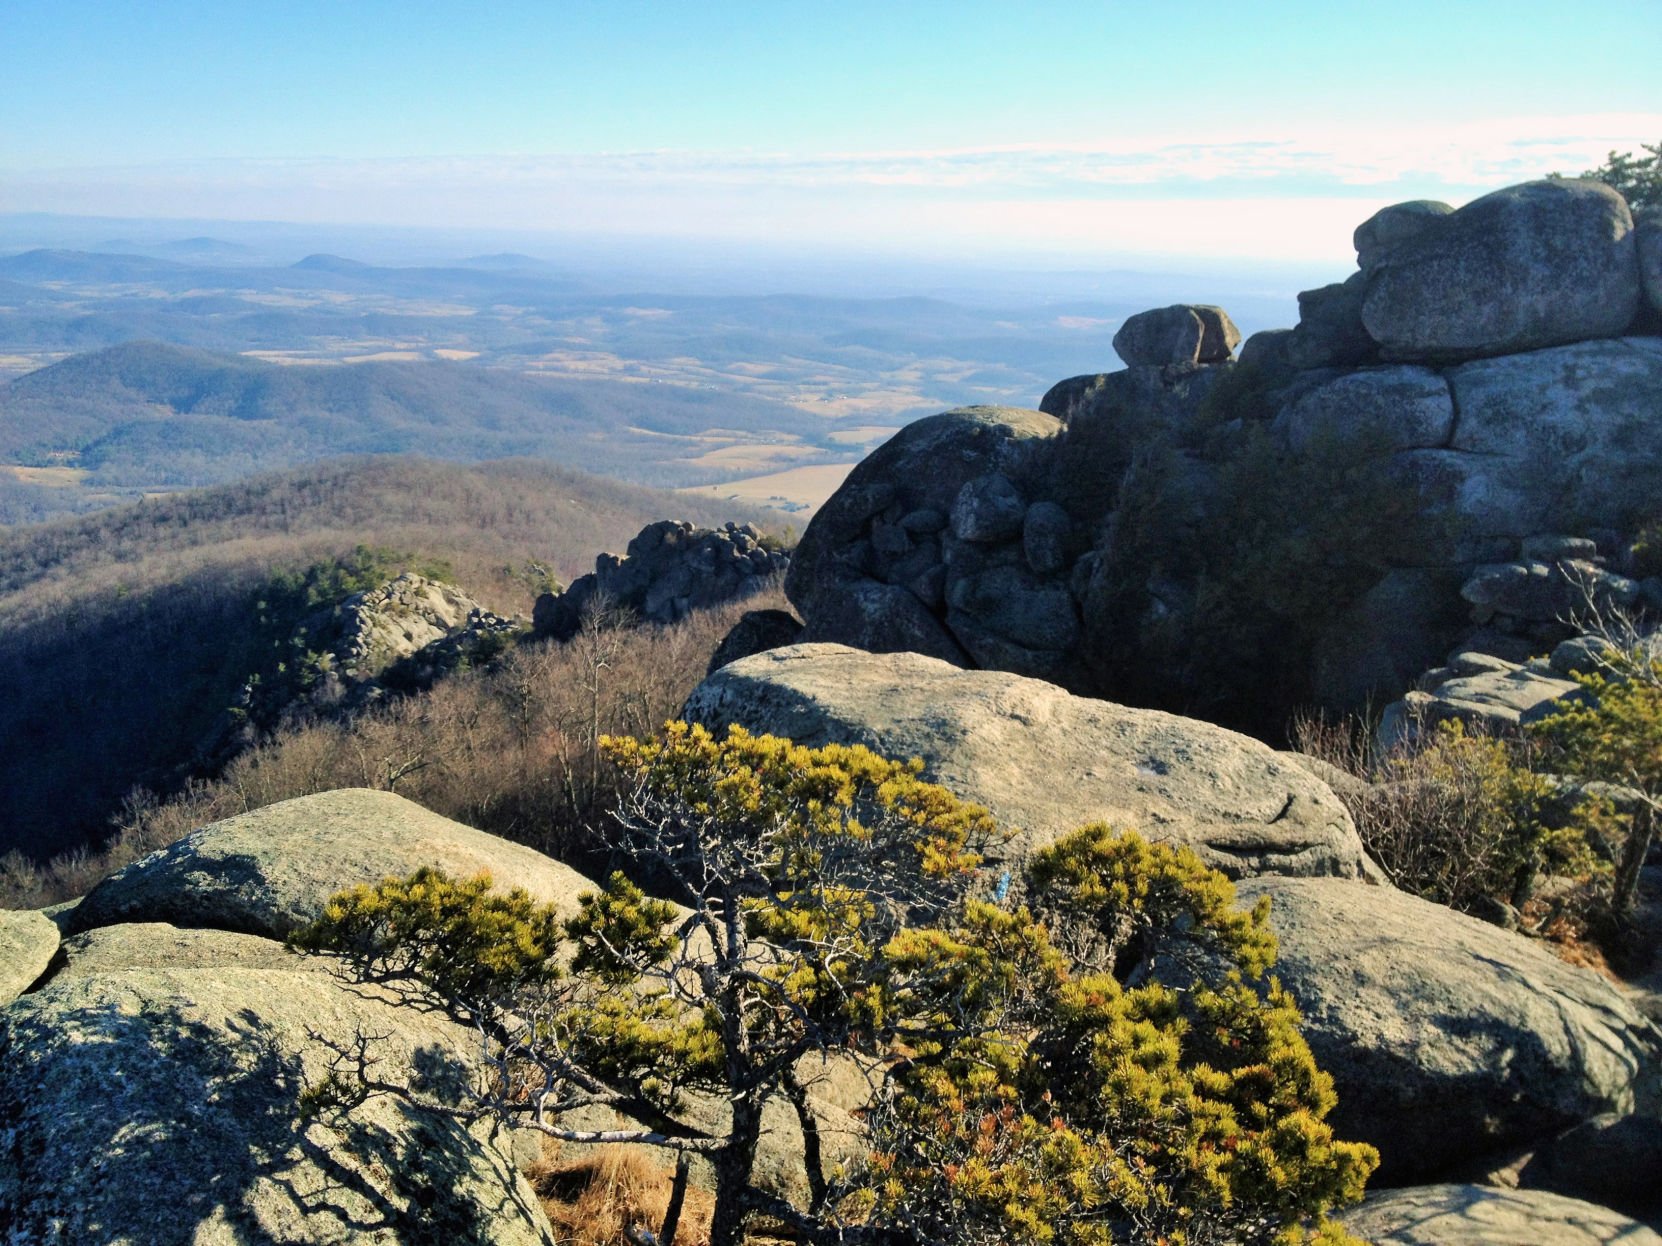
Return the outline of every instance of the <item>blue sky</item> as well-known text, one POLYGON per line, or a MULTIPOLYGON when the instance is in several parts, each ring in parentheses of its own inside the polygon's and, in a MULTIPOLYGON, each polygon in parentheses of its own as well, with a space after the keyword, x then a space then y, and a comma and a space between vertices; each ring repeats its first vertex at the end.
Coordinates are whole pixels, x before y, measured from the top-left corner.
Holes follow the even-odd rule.
POLYGON ((445 225, 839 241, 853 245, 1137 254, 1326 256, 1374 206, 1406 197, 1456 200, 1549 170, 1578 171, 1612 148, 1662 139, 1662 0, 1253 3, 952 4, 644 2, 204 4, 7 0, 0 44, 0 210, 445 225))

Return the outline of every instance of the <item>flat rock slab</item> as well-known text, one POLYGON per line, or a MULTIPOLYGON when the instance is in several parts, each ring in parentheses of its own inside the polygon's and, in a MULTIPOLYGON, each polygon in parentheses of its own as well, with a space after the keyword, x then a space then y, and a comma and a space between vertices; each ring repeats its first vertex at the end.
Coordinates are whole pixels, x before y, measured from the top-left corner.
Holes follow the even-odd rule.
POLYGON ((804 745, 860 744, 893 758, 921 757, 928 778, 987 808, 1019 834, 1001 853, 1015 862, 1074 828, 1098 819, 1161 841, 1187 843, 1210 864, 1234 876, 1279 873, 1360 877, 1374 874, 1343 805, 1317 777, 1253 740, 1203 722, 1072 695, 1043 681, 992 671, 966 671, 917 654, 872 654, 838 645, 797 645, 750 657, 717 671, 693 691, 683 715, 717 729, 736 723, 754 732, 786 736, 804 745))
POLYGON ((1486 1154, 1538 1140, 1603 1112, 1630 1110, 1639 1078, 1655 1076, 1654 1030, 1612 983, 1590 971, 1570 966, 1527 938, 1393 889, 1325 879, 1259 878, 1238 885, 1244 904, 1268 894, 1281 953, 1274 971, 1305 1016, 1304 1032, 1322 1068, 1333 1076, 1340 1100, 1330 1120, 1339 1137, 1370 1142, 1381 1150, 1381 1182, 1433 1181, 1486 1154))
POLYGON ((60 936, 58 927, 49 917, 37 910, 0 910, 0 1004, 8 1003, 28 989, 47 968, 59 946, 60 936))
POLYGON ((62 945, 63 965, 53 974, 52 982, 135 969, 204 969, 227 968, 327 971, 337 963, 329 957, 301 955, 275 940, 258 936, 213 929, 187 929, 160 922, 137 922, 98 928, 66 939, 62 945))
POLYGON ((599 888, 578 872, 533 850, 450 820, 394 794, 364 789, 342 789, 286 801, 207 826, 115 874, 91 892, 71 917, 75 931, 128 922, 159 922, 253 933, 278 940, 319 915, 330 896, 350 886, 410 874, 422 866, 435 866, 462 878, 487 873, 503 887, 522 887, 536 899, 573 912, 579 895, 599 888))
POLYGON ((369 988, 348 989, 322 974, 220 967, 209 970, 135 970, 59 980, 0 1011, 0 1120, 6 1121, 7 1147, 0 1159, 0 1220, 12 1242, 138 1242, 185 1246, 243 1246, 247 1243, 455 1243, 545 1246, 554 1240, 538 1204, 503 1149, 442 1116, 377 1096, 345 1117, 328 1110, 302 1122, 299 1095, 327 1075, 326 1050, 309 1036, 314 1030, 340 1043, 371 1034, 379 1071, 394 1077, 419 1061, 439 1079, 458 1075, 475 1036, 431 1014, 391 1006, 369 988))
POLYGON ((1384 1191, 1371 1196, 1359 1207, 1336 1217, 1347 1230, 1379 1246, 1662 1246, 1662 1237, 1646 1226, 1604 1207, 1551 1193, 1469 1185, 1437 1185, 1384 1191))

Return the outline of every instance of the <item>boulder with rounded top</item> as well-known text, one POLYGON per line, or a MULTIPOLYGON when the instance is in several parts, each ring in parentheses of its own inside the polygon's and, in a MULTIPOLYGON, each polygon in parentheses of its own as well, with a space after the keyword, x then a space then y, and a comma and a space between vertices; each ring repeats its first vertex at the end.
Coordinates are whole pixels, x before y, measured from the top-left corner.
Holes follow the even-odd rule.
POLYGON ((1454 360, 1520 352, 1620 334, 1630 326, 1640 303, 1640 279, 1632 217, 1620 194, 1599 182, 1569 179, 1536 181, 1492 192, 1447 215, 1421 220, 1416 231, 1371 257, 1361 315, 1363 323, 1387 359, 1406 361, 1454 360))
POLYGON ((75 910, 70 921, 76 932, 123 922, 159 922, 243 932, 279 939, 320 915, 328 898, 345 887, 408 875, 428 865, 462 878, 486 873, 503 884, 521 887, 538 900, 575 911, 577 897, 595 885, 569 867, 531 849, 450 820, 394 794, 366 789, 343 789, 296 798, 202 827, 174 844, 132 864, 101 883, 75 910))
POLYGON ((1227 360, 1240 340, 1239 332, 1225 311, 1218 306, 1181 304, 1139 313, 1128 318, 1113 338, 1113 347, 1122 360, 1130 367, 1191 363, 1210 364, 1227 360))
POLYGON ((691 694, 683 714, 718 731, 731 723, 816 746, 832 743, 861 744, 890 757, 921 757, 927 777, 988 808, 1017 835, 997 853, 1013 863, 1083 823, 1100 820, 1161 840, 1191 845, 1209 864, 1235 876, 1264 872, 1362 877, 1374 874, 1343 805, 1321 781, 1257 741, 1206 723, 1070 694, 1051 684, 998 671, 964 671, 917 654, 869 654, 841 646, 808 644, 779 649, 734 663, 709 677, 691 694))

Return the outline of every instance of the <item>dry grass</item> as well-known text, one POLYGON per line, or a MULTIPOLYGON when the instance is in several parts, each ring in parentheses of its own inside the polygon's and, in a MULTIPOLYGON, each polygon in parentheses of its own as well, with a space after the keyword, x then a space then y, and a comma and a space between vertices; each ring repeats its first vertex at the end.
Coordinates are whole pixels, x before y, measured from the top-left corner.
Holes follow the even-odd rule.
MULTIPOLYGON (((561 1242, 579 1246, 613 1246, 626 1242, 625 1229, 639 1227, 658 1233, 668 1208, 675 1173, 666 1153, 662 1156, 650 1155, 645 1148, 617 1145, 589 1148, 569 1158, 562 1157, 559 1143, 546 1140, 544 1158, 526 1173, 561 1242)), ((675 1246, 707 1246, 714 1199, 707 1191, 689 1187, 675 1237, 675 1246)))
POLYGON ((135 792, 116 820, 116 832, 98 851, 76 850, 40 865, 15 852, 0 858, 0 908, 39 908, 81 895, 111 872, 207 823, 310 793, 353 786, 394 791, 448 817, 567 859, 597 850, 592 833, 611 794, 611 773, 600 761, 596 738, 603 734, 650 735, 678 713, 723 637, 744 611, 787 605, 776 583, 755 596, 691 616, 672 626, 619 627, 562 644, 532 643, 519 647, 490 669, 458 672, 430 688, 344 720, 301 720, 280 728, 239 755, 212 781, 196 782, 166 801, 135 792))

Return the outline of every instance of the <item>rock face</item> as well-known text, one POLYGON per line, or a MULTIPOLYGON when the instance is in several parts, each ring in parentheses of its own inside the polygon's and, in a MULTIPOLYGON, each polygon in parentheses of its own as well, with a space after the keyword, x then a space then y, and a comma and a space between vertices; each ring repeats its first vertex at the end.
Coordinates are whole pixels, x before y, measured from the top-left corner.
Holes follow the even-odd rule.
POLYGON ((993 854, 1014 861, 1082 824, 1100 819, 1158 840, 1188 844, 1212 865, 1236 877, 1265 872, 1362 877, 1372 873, 1346 811, 1329 789, 1311 774, 1255 741, 1201 722, 1069 695, 1055 686, 998 672, 967 672, 916 654, 872 655, 841 646, 808 644, 770 651, 724 667, 695 689, 682 713, 717 730, 735 722, 754 732, 784 735, 805 745, 862 744, 890 757, 921 757, 927 777, 988 808, 1018 836, 993 854))
POLYGON ((1584 343, 1465 364, 1446 373, 1461 420, 1447 451, 1428 451, 1414 461, 1446 472, 1456 484, 1455 508, 1470 532, 1466 545, 1476 553, 1483 541, 1515 542, 1535 533, 1563 530, 1568 520, 1579 528, 1604 527, 1628 531, 1659 504, 1654 472, 1662 457, 1662 423, 1654 416, 1662 399, 1662 338, 1630 338, 1584 343))
POLYGON ((0 1219, 12 1241, 50 1243, 133 1241, 228 1246, 251 1242, 553 1244, 553 1235, 531 1191, 498 1146, 442 1117, 374 1098, 346 1119, 327 1111, 303 1120, 298 1096, 327 1073, 324 1049, 309 1036, 315 1032, 348 1044, 359 1034, 375 1035, 374 1050, 398 1069, 416 1057, 438 1084, 460 1074, 473 1035, 429 1013, 391 1006, 372 988, 347 989, 322 974, 222 967, 210 970, 132 969, 58 981, 0 1011, 0 1118, 6 1122, 7 1156, 0 1164, 0 1219))
MULTIPOLYGON (((1633 320, 1639 304, 1639 279, 1632 218, 1620 194, 1597 182, 1549 179, 1493 192, 1448 215, 1421 214, 1406 235, 1390 242, 1379 237, 1394 231, 1375 225, 1364 255, 1365 294, 1361 320, 1387 358, 1408 361, 1458 359, 1525 351, 1622 333, 1633 320)), ((1397 233, 1409 215, 1397 209, 1397 233)))
POLYGON ((1572 967, 1522 937, 1393 889, 1326 879, 1257 878, 1238 885, 1244 903, 1268 894, 1281 951, 1274 971, 1305 1016, 1304 1031, 1321 1067, 1333 1076, 1340 1101, 1331 1118, 1337 1136, 1371 1142, 1382 1154, 1379 1185, 1437 1177, 1488 1153, 1538 1140, 1605 1111, 1627 1111, 1655 1036, 1649 1024, 1609 982, 1587 970, 1572 967))
POLYGON ((427 864, 464 878, 485 872, 506 885, 522 887, 539 901, 574 909, 577 896, 596 886, 575 871, 532 850, 446 819, 391 793, 348 788, 295 799, 209 825, 106 879, 77 907, 70 921, 77 932, 121 922, 160 922, 249 933, 279 939, 319 915, 327 898, 346 887, 409 874, 427 864))
POLYGON ((1525 1243, 1549 1243, 1553 1246, 1662 1246, 1662 1237, 1646 1226, 1607 1208, 1543 1191, 1506 1189, 1473 1185, 1440 1185, 1383 1191, 1370 1195, 1361 1206, 1335 1217, 1346 1230, 1380 1246, 1521 1246, 1525 1243))
POLYGON ((768 542, 754 525, 729 523, 719 530, 697 528, 689 522, 666 520, 648 525, 630 541, 623 557, 608 553, 597 556, 594 572, 580 578, 561 594, 543 594, 534 606, 533 624, 537 633, 564 641, 577 634, 585 607, 599 594, 647 622, 673 623, 690 612, 744 597, 761 589, 771 577, 786 571, 791 555, 768 542))
POLYGON ((1114 350, 1128 366, 1158 366, 1170 364, 1211 364, 1228 359, 1242 338, 1223 308, 1209 305, 1175 305, 1170 307, 1139 313, 1128 318, 1113 339, 1114 350))
POLYGON ((0 910, 0 1006, 14 999, 33 984, 47 968, 58 949, 60 938, 59 928, 50 918, 35 910, 0 910))
POLYGON ((806 528, 786 578, 786 591, 806 622, 805 640, 851 644, 877 651, 914 651, 964 665, 974 659, 1031 673, 1047 673, 1059 665, 1077 621, 1059 573, 1040 573, 1028 565, 1021 544, 1030 500, 1025 484, 1045 445, 1061 432, 1061 422, 1037 411, 978 406, 928 418, 909 425, 860 464, 806 528))

